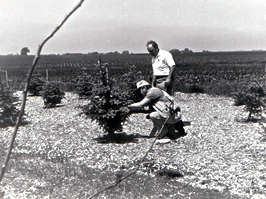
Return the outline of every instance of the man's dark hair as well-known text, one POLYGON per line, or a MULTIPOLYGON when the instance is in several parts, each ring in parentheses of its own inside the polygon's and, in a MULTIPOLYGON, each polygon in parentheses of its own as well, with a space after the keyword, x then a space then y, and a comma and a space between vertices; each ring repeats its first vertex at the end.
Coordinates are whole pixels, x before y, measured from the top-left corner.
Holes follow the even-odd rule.
POLYGON ((158 45, 155 41, 151 40, 147 42, 146 46, 150 45, 150 43, 153 47, 158 49, 158 45))

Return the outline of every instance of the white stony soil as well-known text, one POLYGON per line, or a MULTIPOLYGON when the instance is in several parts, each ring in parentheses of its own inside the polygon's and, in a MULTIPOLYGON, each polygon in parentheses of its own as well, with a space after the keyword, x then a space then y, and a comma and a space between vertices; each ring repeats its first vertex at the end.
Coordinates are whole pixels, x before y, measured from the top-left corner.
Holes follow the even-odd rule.
MULTIPOLYGON (((219 192, 228 191, 232 194, 245 198, 259 199, 266 198, 266 148, 265 127, 263 122, 249 123, 241 122, 247 115, 243 108, 234 106, 232 98, 222 97, 214 97, 203 94, 190 94, 176 93, 175 97, 180 103, 185 121, 191 121, 191 125, 185 127, 188 135, 166 144, 156 144, 138 173, 152 176, 156 175, 150 169, 169 168, 175 168, 183 173, 185 177, 174 179, 179 182, 203 189, 215 190, 219 192)), ((136 142, 131 142, 124 144, 113 143, 109 144, 100 144, 94 139, 104 134, 97 124, 79 114, 81 110, 77 107, 87 102, 68 92, 61 106, 51 109, 43 109, 43 102, 41 97, 28 97, 26 108, 26 120, 30 123, 19 128, 14 149, 12 154, 13 158, 0 188, 3 198, 53 198, 53 192, 39 195, 36 190, 46 186, 48 182, 41 178, 27 179, 23 174, 20 164, 31 167, 31 171, 43 176, 46 174, 41 165, 43 161, 60 162, 66 162, 70 165, 85 165, 90 168, 114 172, 121 170, 121 166, 125 168, 134 167, 135 162, 143 157, 153 140, 145 138, 138 138, 137 135, 148 135, 151 128, 151 122, 145 118, 144 114, 133 114, 124 125, 124 133, 131 135, 136 135, 136 142), (33 161, 28 157, 41 157, 39 163, 33 161)), ((1 163, 4 158, 12 133, 13 127, 0 129, 1 163)), ((63 171, 58 168, 58 172, 63 171)), ((68 189, 70 195, 71 189, 68 189)))

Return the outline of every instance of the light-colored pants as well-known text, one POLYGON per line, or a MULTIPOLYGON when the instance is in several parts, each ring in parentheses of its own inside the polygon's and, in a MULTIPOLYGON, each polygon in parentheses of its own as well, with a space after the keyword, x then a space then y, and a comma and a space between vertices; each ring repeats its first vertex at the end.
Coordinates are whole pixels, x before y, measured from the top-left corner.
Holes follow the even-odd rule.
POLYGON ((168 133, 170 130, 174 130, 175 129, 171 127, 181 119, 181 114, 180 117, 176 117, 173 115, 170 116, 170 118, 166 118, 161 116, 157 111, 156 113, 156 111, 149 114, 151 121, 152 119, 153 124, 153 128, 150 134, 150 136, 156 136, 156 134, 160 132, 160 135, 159 133, 158 137, 163 137, 168 134, 168 133), (166 119, 168 119, 168 120, 164 126, 164 124, 166 119), (159 131, 161 130, 161 132, 159 131), (162 128, 162 131, 161 129, 162 128))
POLYGON ((158 78, 156 76, 156 84, 155 86, 167 92, 168 94, 173 95, 173 87, 174 81, 172 80, 170 84, 171 85, 166 86, 164 83, 165 80, 166 82, 167 77, 166 75, 166 77, 162 77, 158 78))

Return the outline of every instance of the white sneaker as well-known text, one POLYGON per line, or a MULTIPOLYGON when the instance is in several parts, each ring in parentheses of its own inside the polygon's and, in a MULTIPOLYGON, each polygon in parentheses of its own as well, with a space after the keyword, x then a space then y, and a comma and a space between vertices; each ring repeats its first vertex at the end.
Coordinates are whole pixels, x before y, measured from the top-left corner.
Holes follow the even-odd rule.
POLYGON ((155 144, 166 144, 171 142, 171 140, 167 138, 163 139, 159 139, 155 141, 155 144))

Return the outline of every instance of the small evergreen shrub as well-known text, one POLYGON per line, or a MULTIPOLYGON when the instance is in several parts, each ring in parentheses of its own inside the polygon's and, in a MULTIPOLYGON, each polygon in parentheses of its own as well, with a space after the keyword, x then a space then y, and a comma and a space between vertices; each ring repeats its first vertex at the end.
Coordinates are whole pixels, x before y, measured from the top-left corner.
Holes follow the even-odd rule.
POLYGON ((86 73, 83 73, 73 80, 74 88, 75 86, 75 91, 79 96, 81 98, 86 98, 90 97, 92 93, 92 89, 94 84, 94 78, 90 75, 86 73))
POLYGON ((182 92, 186 93, 188 92, 187 85, 185 82, 185 79, 181 77, 179 77, 175 79, 174 82, 174 91, 182 92))
POLYGON ((188 92, 191 93, 204 93, 204 91, 203 87, 199 86, 201 85, 195 84, 193 84, 188 87, 188 92))
POLYGON ((200 80, 198 76, 192 77, 187 78, 187 77, 180 76, 174 80, 174 91, 177 91, 187 93, 205 93, 205 89, 200 81, 200 80))
POLYGON ((13 95, 13 93, 7 89, 0 83, 0 128, 3 128, 9 126, 13 126, 19 113, 19 111, 16 107, 17 104, 19 99, 13 95))
POLYGON ((83 114, 85 114, 93 120, 94 120, 103 128, 105 132, 112 136, 117 131, 121 131, 124 123, 128 117, 130 112, 127 106, 133 102, 131 98, 131 94, 124 88, 128 87, 113 86, 113 84, 108 78, 108 74, 103 67, 99 76, 98 75, 98 80, 94 85, 88 104, 82 107, 83 114))
POLYGON ((34 96, 40 96, 41 94, 42 89, 45 84, 45 82, 41 77, 39 74, 34 74, 32 77, 29 85, 28 88, 29 93, 34 96))
POLYGON ((248 93, 245 98, 245 110, 249 112, 248 118, 247 119, 248 121, 252 120, 252 116, 262 113, 264 103, 263 105, 263 103, 260 97, 259 96, 259 95, 252 93, 248 93))
POLYGON ((44 85, 42 90, 41 93, 44 103, 44 108, 51 108, 56 107, 56 105, 61 103, 61 101, 64 97, 65 96, 65 92, 61 91, 59 83, 55 82, 49 82, 44 85))
POLYGON ((240 106, 245 105, 246 97, 246 93, 242 91, 238 91, 240 92, 235 92, 232 94, 234 99, 234 105, 236 106, 240 106))
POLYGON ((244 105, 245 110, 249 112, 248 118, 247 119, 248 121, 252 120, 252 116, 254 116, 262 113, 262 112, 265 107, 265 103, 263 101, 264 96, 265 98, 265 94, 262 86, 252 83, 254 84, 249 84, 243 87, 241 91, 234 93, 234 95, 233 96, 235 105, 244 105))
POLYGON ((262 86, 256 83, 257 84, 253 83, 255 84, 251 84, 249 88, 249 89, 251 93, 255 93, 260 97, 264 97, 266 95, 262 86))
POLYGON ((131 97, 129 98, 135 102, 140 101, 143 97, 139 91, 139 90, 136 89, 136 83, 141 80, 145 79, 145 78, 141 71, 137 71, 137 70, 136 66, 132 65, 129 68, 129 72, 126 73, 122 75, 119 79, 119 86, 123 92, 127 92, 127 95, 131 97))
POLYGON ((218 95, 227 96, 232 93, 236 91, 235 90, 236 85, 232 82, 227 81, 223 80, 219 80, 211 82, 207 87, 206 85, 206 93, 213 95, 218 95))
POLYGON ((186 80, 187 85, 187 89, 189 93, 204 93, 204 89, 203 88, 200 84, 201 83, 200 81, 200 77, 198 76, 194 76, 196 77, 191 77, 190 79, 186 80))
POLYGON ((89 104, 83 107, 83 112, 91 118, 91 119, 96 121, 109 135, 113 134, 117 131, 121 131, 123 123, 124 123, 129 115, 129 110, 126 106, 133 102, 130 102, 127 93, 121 92, 121 90, 117 88, 113 88, 109 86, 100 85, 96 85, 91 95, 89 104))

